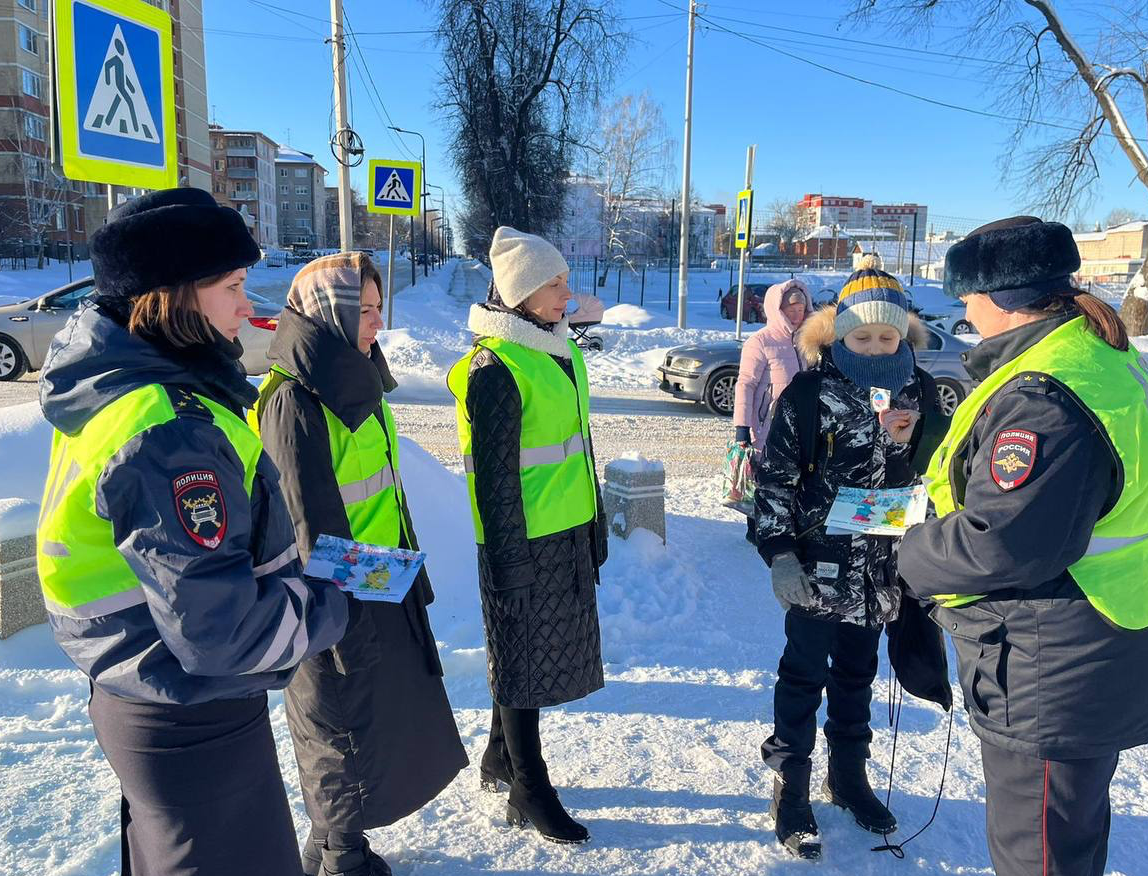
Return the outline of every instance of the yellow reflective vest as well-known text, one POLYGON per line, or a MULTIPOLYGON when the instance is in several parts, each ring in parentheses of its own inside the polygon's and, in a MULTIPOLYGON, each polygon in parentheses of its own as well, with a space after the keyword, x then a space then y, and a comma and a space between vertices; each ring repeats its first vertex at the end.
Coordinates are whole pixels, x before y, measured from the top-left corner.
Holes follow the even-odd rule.
POLYGON ((575 376, 574 384, 550 355, 507 340, 490 337, 479 340, 473 349, 453 366, 448 375, 448 385, 455 398, 458 433, 471 502, 477 543, 484 544, 484 533, 475 496, 475 476, 472 455, 472 433, 466 405, 471 360, 480 348, 492 350, 509 370, 517 386, 522 406, 520 465, 521 491, 528 538, 537 538, 570 529, 593 519, 597 511, 596 484, 590 453, 588 378, 582 354, 573 341, 567 339, 575 376))
MULTIPOLYGON (((940 517, 964 507, 954 488, 953 467, 959 464, 971 430, 998 391, 1015 378, 1039 380, 1053 379, 1066 388, 1080 403, 1111 446, 1119 462, 1118 501, 1095 525, 1086 554, 1067 569, 1095 609, 1115 624, 1128 629, 1148 628, 1148 358, 1135 350, 1117 351, 1088 329, 1083 316, 1063 324, 1013 360, 995 371, 971 393, 955 412, 949 431, 930 461, 925 477, 929 494, 940 517)), ((935 598, 946 606, 955 607, 979 600, 979 595, 948 595, 935 598)))

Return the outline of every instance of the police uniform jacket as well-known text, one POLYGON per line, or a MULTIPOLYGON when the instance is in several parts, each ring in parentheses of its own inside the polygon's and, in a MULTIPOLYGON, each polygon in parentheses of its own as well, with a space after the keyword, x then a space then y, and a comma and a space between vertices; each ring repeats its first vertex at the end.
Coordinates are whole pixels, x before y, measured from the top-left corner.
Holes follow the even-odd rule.
MULTIPOLYGON (((946 594, 987 594, 984 599, 957 608, 933 607, 933 619, 952 636, 958 657, 960 681, 973 730, 991 744, 1039 758, 1057 760, 1094 757, 1148 743, 1148 699, 1134 687, 1148 665, 1148 632, 1117 628, 1092 607, 1067 569, 1085 554, 1094 526, 1116 501, 1117 457, 1083 405, 1065 388, 1043 374, 1023 371, 996 393, 972 429, 962 457, 954 463, 954 490, 964 509, 910 528, 898 550, 898 572, 914 593, 924 598, 946 594), (1003 433, 1022 434, 1033 446, 1011 458, 1001 450, 1003 433)), ((986 339, 966 356, 966 369, 979 381, 1040 341, 1071 317, 1057 316, 986 339)))
POLYGON ((346 597, 332 585, 304 580, 296 548, 294 530, 280 491, 278 471, 265 454, 259 456, 250 493, 246 490, 244 465, 197 395, 227 407, 239 417, 254 398, 253 388, 219 343, 181 351, 163 349, 128 332, 125 301, 107 298, 83 306, 53 341, 40 381, 40 400, 45 417, 58 431, 73 437, 104 407, 141 386, 160 385, 172 394, 177 416, 132 438, 105 466, 93 490, 96 514, 111 522, 116 547, 139 580, 143 599, 104 616, 84 619, 51 614, 54 635, 73 662, 104 690, 117 696, 150 702, 184 704, 255 696, 287 685, 301 660, 334 644, 343 634, 347 620, 346 597), (189 475, 202 478, 201 493, 212 492, 214 537, 207 541, 177 499, 189 475))

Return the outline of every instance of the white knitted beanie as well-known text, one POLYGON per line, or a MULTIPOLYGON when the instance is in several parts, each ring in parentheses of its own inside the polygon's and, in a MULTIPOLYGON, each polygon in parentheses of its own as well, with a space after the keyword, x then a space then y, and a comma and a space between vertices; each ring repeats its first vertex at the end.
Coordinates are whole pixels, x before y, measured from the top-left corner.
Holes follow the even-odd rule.
POLYGON ((501 226, 495 232, 489 253, 495 286, 503 303, 510 308, 516 307, 524 301, 534 292, 560 274, 568 273, 570 268, 559 250, 541 237, 519 231, 509 226, 501 226))

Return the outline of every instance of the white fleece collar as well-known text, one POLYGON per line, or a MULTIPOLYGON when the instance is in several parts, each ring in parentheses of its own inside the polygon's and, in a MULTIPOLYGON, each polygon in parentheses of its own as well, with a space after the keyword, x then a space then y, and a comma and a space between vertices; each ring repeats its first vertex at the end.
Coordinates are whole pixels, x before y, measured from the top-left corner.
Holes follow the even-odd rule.
POLYGON ((470 309, 467 327, 478 336, 499 338, 535 350, 567 359, 571 358, 567 337, 568 329, 568 319, 565 315, 552 331, 546 331, 528 320, 510 313, 489 309, 479 304, 473 304, 470 309))

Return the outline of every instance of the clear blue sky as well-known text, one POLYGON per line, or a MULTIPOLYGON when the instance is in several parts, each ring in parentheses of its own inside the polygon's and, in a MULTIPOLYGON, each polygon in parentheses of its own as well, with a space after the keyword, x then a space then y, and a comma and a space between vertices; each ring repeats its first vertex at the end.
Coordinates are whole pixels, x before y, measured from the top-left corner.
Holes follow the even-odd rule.
MULTIPOLYGON (((931 213, 987 220, 1018 211, 1022 198, 1001 183, 997 162, 1011 128, 1009 123, 931 105, 835 75, 715 28, 701 26, 695 40, 693 187, 705 201, 731 202, 743 181, 746 145, 758 143, 755 185, 759 202, 814 192, 929 204, 931 213)), ((204 4, 209 110, 226 127, 260 129, 277 141, 317 155, 335 180, 335 166, 327 142, 333 122, 328 0, 209 0, 204 4)), ((937 28, 930 41, 857 30, 841 23, 848 4, 839 0, 743 0, 739 3, 707 3, 703 15, 724 26, 817 64, 945 102, 991 111, 994 92, 985 66, 907 49, 954 53, 954 27, 937 28)), ((449 156, 446 121, 434 107, 440 57, 429 32, 435 27, 435 6, 416 0, 344 0, 347 23, 358 35, 359 48, 349 69, 354 127, 364 139, 368 158, 409 158, 419 151, 418 139, 389 134, 383 108, 395 125, 422 132, 427 140, 427 178, 457 200, 459 188, 449 156)), ((646 91, 661 105, 673 137, 682 140, 686 31, 685 0, 625 0, 618 5, 636 39, 616 68, 616 95, 646 91)), ((1141 208, 1146 198, 1111 139, 1102 149, 1102 186, 1087 218, 1101 218, 1111 207, 1141 208)), ((1098 33, 1097 3, 1075 0, 1059 4, 1086 50, 1092 48, 1098 33)), ((1143 136, 1144 118, 1133 110, 1129 114, 1143 136)), ((353 178, 362 189, 366 172, 360 167, 353 178)))

